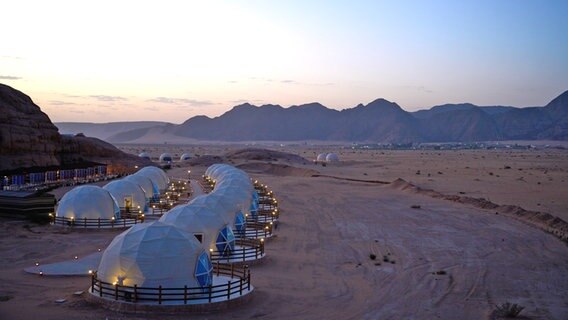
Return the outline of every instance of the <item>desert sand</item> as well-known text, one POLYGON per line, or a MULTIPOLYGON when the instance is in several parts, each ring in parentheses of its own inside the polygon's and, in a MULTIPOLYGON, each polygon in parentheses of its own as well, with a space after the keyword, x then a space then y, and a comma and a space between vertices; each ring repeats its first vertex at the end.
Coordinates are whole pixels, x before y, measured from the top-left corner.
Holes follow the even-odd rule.
MULTIPOLYGON (((270 186, 277 196, 282 213, 275 237, 267 241, 265 262, 251 267, 253 284, 256 288, 251 301, 231 311, 190 316, 196 319, 476 319, 489 319, 496 304, 508 301, 518 303, 526 307, 522 314, 533 319, 565 319, 568 309, 568 246, 556 236, 543 231, 541 227, 496 211, 432 196, 427 192, 418 192, 404 183, 388 183, 400 178, 419 187, 448 195, 484 198, 500 205, 515 205, 529 210, 546 212, 567 220, 568 200, 565 181, 568 177, 568 152, 561 150, 480 151, 362 151, 330 146, 322 147, 305 146, 278 148, 307 158, 306 162, 283 158, 269 159, 223 158, 270 186), (342 162, 323 167, 310 162, 318 152, 338 152, 342 162)), ((56 227, 35 225, 29 222, 0 220, 0 297, 0 319, 30 319, 39 316, 44 319, 187 319, 189 315, 119 314, 87 303, 83 297, 72 294, 88 288, 90 279, 82 277, 42 277, 26 274, 23 270, 36 262, 45 263, 67 260, 75 255, 84 256, 106 246, 119 231, 70 231, 56 227), (61 304, 53 302, 60 297, 68 300, 61 304)), ((120 148, 135 154, 145 149, 155 158, 162 152, 220 155, 238 146, 213 146, 131 145, 120 148)), ((189 168, 194 178, 203 173, 210 158, 192 161, 193 166, 176 163, 168 173, 171 177, 186 177, 189 168)))

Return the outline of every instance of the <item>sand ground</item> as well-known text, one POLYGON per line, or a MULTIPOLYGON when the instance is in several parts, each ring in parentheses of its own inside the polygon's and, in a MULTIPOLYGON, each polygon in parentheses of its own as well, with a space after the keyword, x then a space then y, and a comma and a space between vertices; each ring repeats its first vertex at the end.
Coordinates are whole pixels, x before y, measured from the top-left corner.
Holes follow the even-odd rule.
MULTIPOLYGON (((568 246, 553 236, 519 221, 474 207, 400 190, 388 185, 339 180, 327 177, 305 177, 298 171, 281 171, 276 175, 252 168, 251 175, 268 184, 278 197, 282 213, 276 236, 266 243, 266 261, 252 267, 252 280, 256 289, 250 302, 232 311, 190 316, 196 319, 487 319, 496 304, 508 301, 519 303, 527 308, 522 314, 533 319, 565 319, 568 309, 568 246), (411 209, 416 203, 421 209, 411 209)), ((359 179, 392 181, 397 178, 404 178, 420 186, 447 193, 483 197, 502 204, 513 204, 562 216, 566 215, 568 204, 566 189, 568 159, 566 151, 360 151, 304 147, 287 150, 311 159, 321 151, 337 151, 343 161, 339 164, 323 167, 310 164, 293 164, 300 168, 318 170, 321 174, 359 179)), ((0 302, 0 319, 32 319, 40 315, 44 319, 187 319, 187 315, 146 315, 118 314, 89 304, 72 292, 88 289, 89 279, 80 277, 49 278, 25 274, 23 269, 38 261, 45 263, 67 260, 75 255, 86 255, 106 246, 119 231, 66 231, 57 227, 37 226, 27 222, 1 220, 0 225, 0 295, 11 299, 0 302), (67 298, 64 304, 53 303, 57 298, 67 298)), ((222 154, 226 146, 205 147, 143 146, 157 156, 163 150, 174 153, 222 154)), ((188 167, 176 165, 168 174, 185 178, 188 167)), ((192 175, 200 175, 206 167, 191 167, 192 175)), ((136 153, 141 146, 125 146, 136 153)))

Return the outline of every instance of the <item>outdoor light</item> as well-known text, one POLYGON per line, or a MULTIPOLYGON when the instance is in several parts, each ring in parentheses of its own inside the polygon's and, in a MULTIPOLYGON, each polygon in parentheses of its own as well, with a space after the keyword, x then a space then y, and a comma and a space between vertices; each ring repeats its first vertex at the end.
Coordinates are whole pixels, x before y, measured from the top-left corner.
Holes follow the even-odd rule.
POLYGON ((74 259, 77 260, 78 258, 78 256, 74 256, 74 259))
POLYGON ((209 249, 210 252, 213 252, 213 249, 209 249))
POLYGON ((260 241, 263 242, 264 242, 264 238, 260 238, 260 241))
POLYGON ((43 276, 43 272, 41 270, 39 273, 40 276, 43 276))
POLYGON ((36 262, 35 265, 38 266, 39 266, 39 262, 36 262))
POLYGON ((97 252, 101 252, 101 248, 96 249, 99 251, 97 252))
POLYGON ((88 274, 92 274, 94 272, 92 270, 88 270, 88 274))

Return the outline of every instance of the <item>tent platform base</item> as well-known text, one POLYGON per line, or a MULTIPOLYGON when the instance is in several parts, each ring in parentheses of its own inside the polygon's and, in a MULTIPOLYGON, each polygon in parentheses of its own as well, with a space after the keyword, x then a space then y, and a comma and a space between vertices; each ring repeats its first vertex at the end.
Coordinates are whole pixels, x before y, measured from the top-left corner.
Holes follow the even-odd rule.
POLYGON ((84 296, 86 301, 91 304, 99 306, 109 310, 124 313, 147 314, 152 314, 156 313, 163 314, 203 313, 221 312, 225 310, 231 310, 247 303, 254 297, 254 288, 251 286, 250 290, 239 296, 228 300, 226 299, 209 303, 189 304, 150 304, 129 302, 99 297, 98 294, 88 291, 84 296))

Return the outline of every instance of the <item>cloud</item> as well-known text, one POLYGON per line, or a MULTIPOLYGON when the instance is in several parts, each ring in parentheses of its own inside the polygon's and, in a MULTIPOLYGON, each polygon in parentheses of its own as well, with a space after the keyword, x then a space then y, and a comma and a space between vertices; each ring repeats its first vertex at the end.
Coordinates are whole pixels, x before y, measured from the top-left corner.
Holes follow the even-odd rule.
POLYGON ((415 91, 419 91, 427 93, 433 93, 433 91, 424 86, 419 86, 405 85, 407 86, 402 86, 403 89, 408 90, 415 91))
POLYGON ((20 60, 24 58, 17 56, 3 55, 1 56, 0 57, 0 58, 5 59, 7 59, 20 60))
POLYGON ((91 95, 88 97, 96 99, 99 101, 106 102, 114 102, 127 101, 128 99, 124 97, 117 96, 99 95, 91 95))
POLYGON ((57 100, 52 100, 47 102, 49 103, 49 104, 58 106, 67 105, 77 105, 76 103, 63 101, 57 100))
POLYGON ((231 80, 227 82, 233 84, 235 84, 239 82, 235 80, 231 80))
POLYGON ((21 77, 5 75, 0 75, 0 80, 18 80, 23 78, 21 77))
POLYGON ((283 80, 279 82, 282 82, 280 83, 291 84, 298 84, 298 82, 294 80, 283 80))
POLYGON ((146 100, 149 102, 161 103, 166 104, 180 105, 199 106, 203 106, 213 105, 217 104, 213 102, 208 100, 202 100, 192 99, 180 98, 158 97, 157 98, 146 100))

